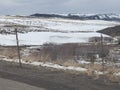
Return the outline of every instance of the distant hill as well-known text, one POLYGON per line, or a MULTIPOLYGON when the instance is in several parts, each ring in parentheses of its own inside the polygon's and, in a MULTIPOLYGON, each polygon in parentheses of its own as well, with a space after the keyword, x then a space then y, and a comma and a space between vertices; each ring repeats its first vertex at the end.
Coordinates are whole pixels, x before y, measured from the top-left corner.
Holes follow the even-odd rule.
POLYGON ((106 34, 114 37, 115 36, 120 36, 120 24, 119 26, 111 27, 98 31, 98 32, 106 34))
POLYGON ((114 21, 120 21, 120 15, 114 14, 113 13, 107 14, 41 14, 38 13, 30 15, 32 17, 38 17, 51 18, 63 18, 72 19, 85 20, 101 20, 114 21))

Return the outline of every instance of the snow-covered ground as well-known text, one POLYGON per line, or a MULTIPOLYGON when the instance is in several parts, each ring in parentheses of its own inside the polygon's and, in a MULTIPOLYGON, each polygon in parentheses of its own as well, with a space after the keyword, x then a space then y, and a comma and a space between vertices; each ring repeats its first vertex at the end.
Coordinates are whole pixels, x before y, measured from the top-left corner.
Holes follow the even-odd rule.
POLYGON ((120 23, 118 22, 107 21, 99 20, 75 20, 63 19, 55 18, 51 19, 39 18, 25 18, 9 17, 1 17, 0 20, 1 25, 3 25, 3 23, 13 23, 17 24, 30 26, 34 27, 33 29, 37 29, 35 28, 36 27, 40 26, 39 27, 38 29, 41 30, 41 29, 46 30, 46 29, 60 31, 95 31, 100 30, 105 28, 110 27, 117 25, 120 25, 120 23))
MULTIPOLYGON (((19 17, 5 16, 1 16, 0 19, 0 26, 1 31, 5 31, 12 32, 14 31, 14 27, 8 28, 10 27, 3 27, 6 25, 12 25, 14 22, 14 24, 23 25, 29 26, 30 27, 26 29, 22 29, 23 30, 29 33, 19 34, 20 45, 41 45, 45 43, 56 43, 60 44, 63 43, 67 43, 88 42, 88 39, 91 37, 100 36, 100 34, 96 32, 96 31, 109 27, 115 26, 120 24, 119 22, 108 21, 100 20, 71 20, 67 19, 53 18, 50 19, 46 18, 31 18, 19 17), (57 32, 58 31, 60 32, 57 32)), ((15 35, 10 34, 4 35, 6 34, 0 34, 0 45, 16 45, 16 42, 15 35)), ((106 37, 108 35, 102 35, 106 37)))
MULTIPOLYGON (((22 34, 20 33, 18 34, 19 38, 20 45, 41 45, 45 43, 54 43, 58 44, 67 43, 75 43, 79 42, 84 43, 88 42, 89 38, 92 37, 99 36, 100 38, 101 34, 93 32, 89 33, 64 33, 56 32, 58 33, 52 32, 27 32, 29 33, 22 34)), ((15 35, 11 35, 7 34, 8 35, 2 34, 0 34, 0 45, 9 45, 7 46, 12 45, 16 45, 16 37, 15 35)), ((110 36, 104 35, 102 36, 107 37, 108 37, 110 36)))

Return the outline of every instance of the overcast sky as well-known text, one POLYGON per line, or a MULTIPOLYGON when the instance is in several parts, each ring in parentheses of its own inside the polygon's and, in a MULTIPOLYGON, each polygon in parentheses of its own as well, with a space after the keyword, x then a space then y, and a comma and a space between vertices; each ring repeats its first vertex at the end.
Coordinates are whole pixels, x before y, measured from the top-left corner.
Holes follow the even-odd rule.
POLYGON ((0 15, 29 15, 35 13, 63 13, 61 14, 68 13, 120 13, 120 0, 0 0, 0 15))

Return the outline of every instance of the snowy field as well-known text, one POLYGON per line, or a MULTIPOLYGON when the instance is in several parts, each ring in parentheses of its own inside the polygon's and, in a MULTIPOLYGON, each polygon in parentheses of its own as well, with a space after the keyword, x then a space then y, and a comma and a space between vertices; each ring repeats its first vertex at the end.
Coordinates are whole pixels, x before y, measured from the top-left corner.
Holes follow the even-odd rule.
MULTIPOLYGON (((45 43, 54 43, 58 44, 65 43, 78 43, 76 42, 83 43, 88 42, 88 40, 90 37, 99 36, 100 38, 101 34, 93 32, 94 33, 63 33, 57 32, 59 33, 51 32, 30 32, 28 33, 22 34, 20 33, 18 34, 19 38, 20 45, 41 45, 45 43)), ((6 45, 4 46, 8 45, 9 46, 16 45, 16 37, 15 35, 11 35, 7 34, 9 35, 2 34, 4 35, 0 34, 0 44, 2 45, 6 45)), ((104 35, 102 36, 107 37, 108 37, 110 36, 104 35)))
POLYGON ((43 29, 43 30, 50 29, 48 30, 68 31, 95 31, 100 30, 105 28, 110 27, 117 25, 120 25, 120 23, 118 22, 107 21, 101 20, 75 20, 63 19, 55 18, 51 19, 39 18, 25 18, 9 17, 1 17, 0 20, 0 25, 3 26, 5 22, 6 23, 10 23, 8 24, 13 23, 23 25, 31 26, 33 29, 37 29, 36 28, 40 30, 43 29))
MULTIPOLYGON (((97 33, 96 31, 109 27, 115 26, 120 24, 119 22, 108 21, 98 20, 72 20, 66 19, 54 18, 50 19, 40 18, 28 18, 5 16, 1 16, 0 19, 0 27, 2 31, 9 31, 9 32, 14 30, 14 27, 10 28, 6 27, 3 26, 8 25, 13 25, 11 24, 25 25, 30 27, 26 29, 28 33, 22 33, 24 34, 19 33, 18 35, 19 35, 20 44, 23 45, 41 45, 45 43, 59 43, 57 44, 66 43, 75 43, 79 42, 81 43, 88 42, 88 39, 91 37, 100 36, 100 33, 97 33), (58 31, 60 32, 55 32, 58 31)), ((16 45, 15 35, 9 34, 0 34, 0 45, 16 45)), ((107 35, 103 35, 104 37, 108 37, 107 35)))

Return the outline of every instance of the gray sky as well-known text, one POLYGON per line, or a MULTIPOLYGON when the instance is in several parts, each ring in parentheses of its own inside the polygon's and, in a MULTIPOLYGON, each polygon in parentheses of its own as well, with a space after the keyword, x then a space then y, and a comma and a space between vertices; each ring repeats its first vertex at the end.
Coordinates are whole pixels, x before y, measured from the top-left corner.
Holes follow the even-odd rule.
POLYGON ((0 0, 0 15, 27 15, 35 13, 120 13, 120 0, 0 0))

